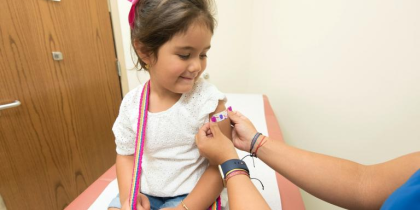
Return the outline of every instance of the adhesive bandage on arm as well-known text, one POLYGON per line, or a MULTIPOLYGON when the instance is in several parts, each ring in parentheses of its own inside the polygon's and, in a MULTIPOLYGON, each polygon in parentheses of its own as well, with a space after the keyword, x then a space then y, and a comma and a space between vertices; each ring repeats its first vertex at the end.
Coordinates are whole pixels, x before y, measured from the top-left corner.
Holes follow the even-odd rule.
POLYGON ((213 115, 211 118, 212 121, 215 122, 220 122, 228 118, 227 111, 225 110, 223 111, 213 115))

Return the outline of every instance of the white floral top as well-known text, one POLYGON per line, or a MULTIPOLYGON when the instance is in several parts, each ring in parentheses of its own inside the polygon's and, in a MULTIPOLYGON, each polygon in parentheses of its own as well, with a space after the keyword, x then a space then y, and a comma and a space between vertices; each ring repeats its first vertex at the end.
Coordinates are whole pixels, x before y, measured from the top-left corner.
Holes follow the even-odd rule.
MULTIPOLYGON (((196 83, 191 92, 183 94, 176 104, 167 110, 159 113, 148 113, 148 118, 142 167, 141 186, 141 192, 149 195, 161 197, 171 197, 190 193, 206 169, 208 164, 206 160, 200 156, 199 152, 195 144, 195 136, 201 126, 208 122, 210 113, 214 112, 220 100, 226 101, 226 96, 222 93, 213 85, 200 78, 196 83)), ((125 96, 120 107, 120 111, 112 130, 115 136, 116 148, 117 153, 121 155, 133 155, 135 148, 135 141, 137 128, 140 96, 144 85, 140 85, 125 96)))

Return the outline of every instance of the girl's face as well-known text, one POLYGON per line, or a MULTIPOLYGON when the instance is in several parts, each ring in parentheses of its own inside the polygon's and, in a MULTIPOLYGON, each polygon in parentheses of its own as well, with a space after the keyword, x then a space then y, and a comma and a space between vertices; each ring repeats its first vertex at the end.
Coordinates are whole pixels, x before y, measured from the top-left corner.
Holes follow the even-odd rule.
POLYGON ((210 48, 210 45, 212 34, 208 28, 202 24, 198 23, 193 23, 186 32, 177 34, 171 39, 161 46, 158 52, 158 59, 153 61, 149 71, 153 85, 174 93, 185 93, 191 91, 195 82, 206 68, 207 60, 207 52, 210 48))

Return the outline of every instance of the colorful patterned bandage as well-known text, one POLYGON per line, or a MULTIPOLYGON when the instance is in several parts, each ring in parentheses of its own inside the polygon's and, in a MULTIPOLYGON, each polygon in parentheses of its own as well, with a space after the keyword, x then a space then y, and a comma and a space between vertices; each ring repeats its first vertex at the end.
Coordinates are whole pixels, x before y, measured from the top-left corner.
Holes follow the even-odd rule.
POLYGON ((213 115, 211 118, 212 121, 215 122, 219 122, 224 120, 228 118, 227 111, 225 110, 221 112, 213 115))

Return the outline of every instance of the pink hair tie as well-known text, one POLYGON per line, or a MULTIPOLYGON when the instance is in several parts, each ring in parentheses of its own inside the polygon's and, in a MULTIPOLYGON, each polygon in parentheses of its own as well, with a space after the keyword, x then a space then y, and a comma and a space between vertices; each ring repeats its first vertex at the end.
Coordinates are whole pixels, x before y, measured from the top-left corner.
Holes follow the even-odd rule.
POLYGON ((130 10, 128 18, 131 29, 135 28, 134 27, 134 23, 136 12, 136 6, 139 1, 140 0, 127 0, 130 1, 132 4, 132 6, 130 10))

